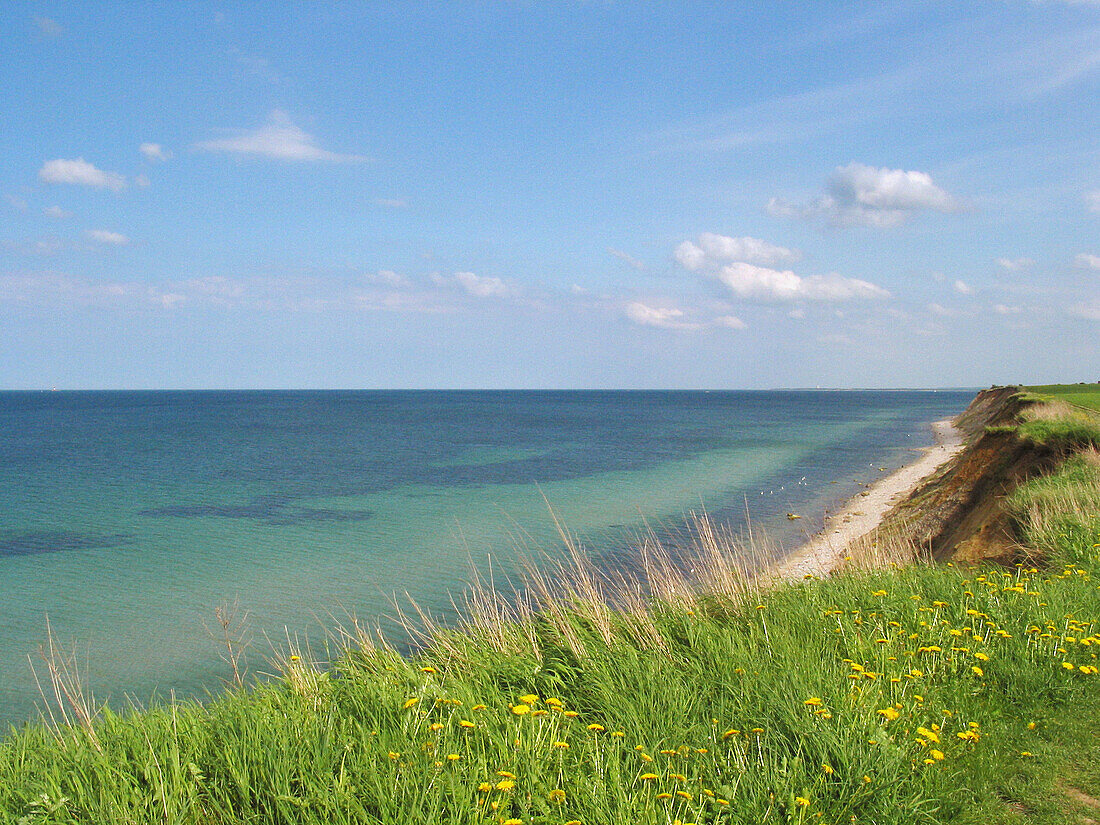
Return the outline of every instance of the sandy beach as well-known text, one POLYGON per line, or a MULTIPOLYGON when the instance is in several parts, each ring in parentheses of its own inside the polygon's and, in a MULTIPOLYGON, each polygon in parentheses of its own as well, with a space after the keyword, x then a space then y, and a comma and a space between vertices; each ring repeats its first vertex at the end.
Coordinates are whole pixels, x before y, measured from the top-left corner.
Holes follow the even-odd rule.
POLYGON ((964 443, 963 434, 947 419, 931 424, 937 443, 921 451, 915 460, 875 483, 866 490, 852 498, 837 513, 828 513, 822 530, 780 563, 775 570, 776 577, 783 579, 801 578, 807 575, 827 575, 843 559, 850 544, 875 528, 888 511, 940 467, 962 450, 964 443))

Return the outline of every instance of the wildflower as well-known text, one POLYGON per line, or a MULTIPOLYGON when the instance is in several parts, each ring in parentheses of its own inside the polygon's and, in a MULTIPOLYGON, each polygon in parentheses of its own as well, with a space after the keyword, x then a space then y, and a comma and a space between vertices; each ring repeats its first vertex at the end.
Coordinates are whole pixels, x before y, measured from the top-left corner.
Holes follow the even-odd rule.
POLYGON ((882 597, 887 596, 887 591, 883 589, 873 591, 872 596, 875 597, 882 597))
POLYGON ((804 701, 804 705, 814 707, 818 707, 822 705, 822 700, 818 697, 814 696, 804 701))
POLYGON ((512 773, 507 771, 502 770, 497 772, 497 775, 508 779, 512 779, 512 780, 516 779, 516 775, 512 773))
POLYGON ((563 717, 571 718, 576 718, 579 714, 577 711, 567 710, 562 713, 563 717))
POLYGON ((391 761, 395 761, 399 759, 402 753, 396 752, 392 752, 392 751, 388 753, 388 757, 391 761))
POLYGON ((549 792, 548 797, 552 803, 559 804, 565 801, 566 795, 565 791, 561 789, 554 789, 549 792))
POLYGON ((978 651, 974 654, 975 658, 979 660, 979 661, 988 662, 990 658, 986 653, 978 651))
POLYGON ((487 706, 483 704, 474 704, 476 705, 472 706, 471 710, 476 711, 484 710, 488 707, 487 706))
POLYGON ((481 782, 478 786, 479 792, 486 793, 490 792, 493 788, 492 784, 488 782, 481 782))
POLYGON ((544 700, 544 704, 553 707, 557 707, 559 708, 563 706, 563 704, 561 700, 555 697, 549 697, 544 700))
POLYGON ((865 784, 869 784, 872 780, 871 779, 868 775, 863 775, 862 780, 865 784))
POLYGON ((652 762, 653 758, 649 755, 643 752, 639 752, 640 758, 645 762, 652 762))
POLYGON ((823 763, 821 767, 825 774, 830 775, 834 775, 835 771, 833 767, 827 763, 823 763))
POLYGON ((1027 728, 1030 730, 1034 730, 1036 727, 1036 723, 1033 721, 1027 723, 1027 728))
POLYGON ((929 751, 929 755, 936 761, 942 761, 945 757, 944 753, 937 749, 933 749, 929 751))
POLYGON ((668 792, 661 792, 656 795, 657 799, 667 800, 672 798, 672 794, 668 792))
POLYGON ((530 712, 530 707, 525 704, 519 704, 512 706, 511 711, 514 714, 519 716, 524 715, 530 712))
POLYGON ((876 711, 876 713, 884 717, 885 721, 892 721, 897 719, 900 715, 896 709, 892 707, 888 707, 876 711))
POLYGON ((1069 671, 1075 670, 1075 666, 1069 662, 1063 662, 1062 665, 1063 668, 1069 671))
POLYGON ((414 706, 420 701, 418 697, 411 697, 405 701, 403 705, 403 709, 408 709, 414 706))
POLYGON ((614 731, 610 733, 610 737, 621 738, 625 738, 626 735, 624 731, 618 730, 620 731, 614 731))
POLYGON ((569 743, 562 741, 556 741, 552 743, 552 747, 556 749, 560 749, 564 750, 570 748, 569 743))
POLYGON ((428 666, 420 668, 421 672, 429 674, 434 674, 438 672, 434 667, 428 666))
POLYGON ((532 694, 526 694, 519 697, 519 702, 524 704, 531 705, 536 704, 539 700, 539 696, 532 694))
POLYGON ((460 755, 456 753, 446 754, 446 759, 452 762, 457 761, 461 759, 460 755))
POLYGON ((795 804, 800 807, 807 807, 810 805, 810 801, 807 797, 797 796, 795 799, 795 804))
POLYGON ((506 791, 510 790, 515 787, 515 782, 510 779, 503 779, 496 783, 496 789, 502 791, 506 791))
POLYGON ((671 779, 681 782, 686 782, 687 778, 685 775, 676 773, 671 773, 670 776, 671 779))
POLYGON ((971 669, 974 674, 979 677, 983 677, 984 675, 983 669, 977 666, 972 666, 971 669))
POLYGON ((502 825, 523 825, 523 820, 519 818, 510 818, 503 821, 502 825))
POLYGON ((658 775, 654 773, 648 772, 640 775, 638 779, 645 781, 658 780, 658 775))
POLYGON ((973 743, 977 742, 981 736, 974 730, 960 731, 956 735, 959 739, 973 743))
POLYGON ((722 736, 723 740, 727 739, 733 736, 739 735, 740 731, 736 729, 731 728, 724 732, 722 736))
POLYGON ((471 721, 467 720, 460 720, 458 725, 462 728, 466 729, 470 729, 475 727, 475 723, 471 721))
POLYGON ((429 726, 430 730, 435 731, 439 731, 443 729, 444 725, 438 722, 434 722, 429 726))
POLYGON ((692 794, 686 791, 682 790, 675 791, 675 795, 687 800, 691 801, 693 798, 692 794))
POLYGON ((604 726, 597 723, 587 725, 587 729, 594 732, 601 732, 605 730, 604 726))
POLYGON ((940 743, 940 739, 937 733, 933 730, 923 727, 918 727, 917 732, 919 735, 932 742, 940 743))

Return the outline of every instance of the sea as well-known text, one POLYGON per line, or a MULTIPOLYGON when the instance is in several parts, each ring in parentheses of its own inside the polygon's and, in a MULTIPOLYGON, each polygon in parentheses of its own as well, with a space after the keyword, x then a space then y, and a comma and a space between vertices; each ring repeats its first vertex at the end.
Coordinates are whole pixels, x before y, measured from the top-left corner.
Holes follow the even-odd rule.
POLYGON ((555 520, 566 526, 598 564, 628 566, 644 535, 685 536, 694 514, 703 513, 735 534, 767 535, 775 554, 791 551, 822 524, 823 514, 933 443, 929 423, 962 412, 975 391, 140 391, 0 392, 0 732, 39 717, 43 706, 44 651, 51 638, 95 698, 118 712, 171 698, 215 696, 231 675, 220 617, 245 644, 243 665, 251 675, 271 670, 266 657, 291 642, 323 659, 332 654, 333 628, 352 622, 398 634, 394 618, 414 603, 443 623, 460 620, 462 596, 475 576, 502 589, 515 587, 522 564, 554 559, 562 550, 555 520))

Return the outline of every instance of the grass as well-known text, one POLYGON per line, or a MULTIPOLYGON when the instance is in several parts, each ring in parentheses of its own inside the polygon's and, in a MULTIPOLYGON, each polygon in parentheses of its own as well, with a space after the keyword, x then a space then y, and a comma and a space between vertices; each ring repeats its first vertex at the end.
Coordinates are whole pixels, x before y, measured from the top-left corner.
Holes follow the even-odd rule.
POLYGON ((1100 383, 1088 384, 1080 383, 1081 384, 1031 386, 1026 388, 1029 392, 1048 398, 1060 400, 1079 407, 1100 411, 1100 383))
MULTIPOLYGON (((280 678, 245 689, 236 687, 206 706, 184 702, 120 716, 103 708, 93 723, 39 723, 12 733, 0 746, 0 811, 17 823, 554 823, 1006 823, 1081 823, 1100 787, 1100 456, 1086 449, 1055 474, 1018 488, 1008 502, 1035 561, 1008 568, 969 569, 920 563, 879 567, 858 556, 834 576, 765 588, 732 565, 730 539, 701 524, 693 574, 647 547, 647 589, 634 580, 611 581, 590 566, 577 546, 555 577, 537 579, 522 600, 474 593, 466 626, 449 630, 424 626, 429 642, 422 654, 405 659, 351 627, 342 656, 324 670, 295 648, 275 658, 280 678)), ((868 548, 878 560, 890 557, 889 548, 868 548)))

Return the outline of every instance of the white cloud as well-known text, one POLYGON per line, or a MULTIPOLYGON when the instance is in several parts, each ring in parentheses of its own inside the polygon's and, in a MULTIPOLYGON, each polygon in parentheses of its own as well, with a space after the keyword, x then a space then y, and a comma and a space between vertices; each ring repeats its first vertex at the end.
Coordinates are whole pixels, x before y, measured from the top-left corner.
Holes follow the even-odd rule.
POLYGON ((234 136, 195 143, 196 148, 209 151, 256 155, 281 160, 302 161, 360 162, 367 159, 358 155, 334 153, 319 147, 315 138, 294 124, 287 112, 276 109, 271 112, 265 124, 253 130, 234 130, 234 136))
POLYGON ((736 330, 744 329, 748 327, 739 317, 727 315, 728 316, 720 316, 714 319, 712 323, 713 325, 736 330))
POLYGON ((732 237, 703 232, 695 242, 685 241, 678 246, 673 255, 679 264, 692 272, 711 266, 737 261, 766 265, 797 261, 802 257, 800 252, 775 245, 760 239, 749 237, 732 237))
POLYGON ((1024 257, 1011 259, 1002 257, 997 259, 996 262, 1002 268, 1009 271, 1020 271, 1034 265, 1034 260, 1024 257))
POLYGON ((456 272, 454 277, 457 283, 468 293, 477 297, 488 297, 503 296, 509 293, 508 287, 500 278, 488 276, 479 276, 471 272, 456 272))
POLYGON ((51 18, 38 16, 34 18, 35 25, 41 34, 50 37, 59 37, 65 32, 65 28, 60 24, 51 18))
POLYGON ((1100 256, 1082 253, 1075 256, 1074 261, 1078 267, 1096 270, 1100 270, 1100 256))
POLYGON ((956 280, 953 285, 954 290, 958 293, 964 295, 969 295, 973 294, 973 288, 965 282, 961 280, 956 280))
POLYGON ((1100 190, 1094 190, 1084 194, 1086 204, 1090 210, 1095 213, 1100 213, 1100 190))
POLYGON ((802 277, 789 270, 778 270, 740 262, 736 262, 720 268, 713 276, 740 298, 772 302, 780 302, 801 300, 830 302, 857 299, 871 299, 889 297, 888 291, 866 281, 835 275, 802 277))
POLYGON ((820 217, 837 226, 862 225, 876 227, 888 227, 900 224, 920 211, 952 212, 959 208, 956 200, 933 182, 931 176, 924 172, 872 167, 853 162, 844 167, 838 167, 828 181, 826 194, 806 204, 797 204, 773 197, 766 206, 769 213, 777 216, 812 219, 820 217))
POLYGON ((140 145, 139 150, 147 159, 157 161, 167 161, 173 157, 173 152, 163 149, 162 144, 147 142, 140 145))
POLYGON ((644 263, 625 252, 608 246, 607 252, 611 255, 623 261, 632 268, 638 271, 643 271, 646 267, 644 263))
POLYGON ((56 219, 63 219, 72 217, 73 213, 56 205, 43 208, 43 214, 48 217, 56 219))
POLYGON ((1093 321, 1100 321, 1100 301, 1095 301, 1077 303, 1069 307, 1068 311, 1070 315, 1083 319, 1093 321))
POLYGON ((129 243, 129 238, 123 234, 107 230, 98 229, 96 230, 88 230, 84 233, 87 238, 99 244, 121 246, 129 243))
POLYGON ((676 308, 653 307, 640 302, 630 302, 625 308, 625 315, 634 323, 643 326, 649 326, 666 329, 689 330, 699 329, 701 325, 684 320, 684 312, 676 308))
POLYGON ((45 182, 83 185, 118 191, 126 187, 125 177, 118 173, 101 170, 81 157, 76 159, 58 159, 47 161, 38 172, 39 178, 45 182))
POLYGON ((1021 312, 1021 308, 1017 306, 1011 306, 1003 304, 995 304, 993 307, 994 312, 1000 315, 1009 315, 1018 314, 1021 312))
POLYGON ((369 283, 382 284, 393 287, 404 287, 409 285, 409 280, 406 276, 391 270, 380 270, 376 273, 366 275, 366 279, 369 283))

